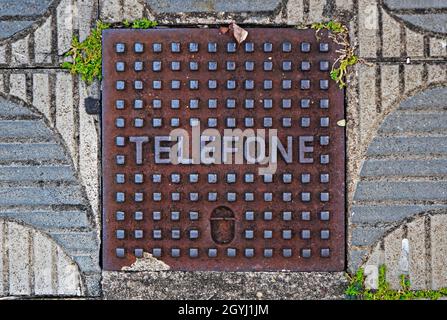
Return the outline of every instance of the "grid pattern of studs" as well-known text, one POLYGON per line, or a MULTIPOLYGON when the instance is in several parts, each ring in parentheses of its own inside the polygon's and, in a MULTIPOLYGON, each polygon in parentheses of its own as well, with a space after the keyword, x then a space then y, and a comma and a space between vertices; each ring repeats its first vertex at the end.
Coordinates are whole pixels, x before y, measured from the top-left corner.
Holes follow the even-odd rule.
POLYGON ((230 36, 221 34, 216 30, 183 29, 161 30, 146 31, 115 30, 106 32, 104 37, 103 152, 104 268, 108 270, 118 270, 148 252, 177 270, 342 270, 344 266, 344 131, 335 123, 344 117, 342 92, 330 81, 328 72, 335 57, 336 46, 324 35, 317 41, 312 31, 285 29, 249 29, 249 36, 243 44, 237 45, 230 36), (293 138, 293 162, 288 164, 280 158, 276 174, 260 176, 255 165, 175 165, 159 164, 154 161, 154 137, 167 135, 178 126, 189 131, 199 122, 203 129, 215 128, 222 132, 227 128, 276 129, 284 146, 289 136, 293 138), (229 243, 220 243, 213 235, 213 223, 228 223, 234 233, 229 243), (213 212, 223 206, 235 214, 233 218, 213 220, 213 212), (313 147, 305 160, 298 157, 299 136, 305 137, 303 147, 313 147), (142 159, 136 159, 134 138, 144 136, 142 159))

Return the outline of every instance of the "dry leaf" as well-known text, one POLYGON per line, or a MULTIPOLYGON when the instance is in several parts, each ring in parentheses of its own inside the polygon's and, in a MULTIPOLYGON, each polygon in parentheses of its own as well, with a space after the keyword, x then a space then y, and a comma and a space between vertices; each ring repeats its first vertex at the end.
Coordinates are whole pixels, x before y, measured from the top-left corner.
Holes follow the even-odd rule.
POLYGON ((235 23, 231 23, 229 27, 229 29, 231 32, 236 41, 240 44, 247 38, 248 34, 248 32, 244 29, 240 27, 236 24, 235 23))
POLYGON ((220 26, 219 31, 221 34, 226 34, 229 30, 229 28, 227 27, 221 27, 220 26))

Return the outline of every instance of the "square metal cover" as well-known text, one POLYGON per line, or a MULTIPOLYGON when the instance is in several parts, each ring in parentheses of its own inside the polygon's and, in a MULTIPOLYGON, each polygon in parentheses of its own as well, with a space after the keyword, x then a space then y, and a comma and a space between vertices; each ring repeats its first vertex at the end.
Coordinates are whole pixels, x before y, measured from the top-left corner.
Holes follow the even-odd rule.
MULTIPOLYGON (((344 269, 345 159, 344 128, 336 125, 344 116, 344 93, 328 76, 338 48, 324 33, 317 41, 314 31, 283 28, 249 28, 246 41, 238 46, 230 34, 223 34, 217 29, 182 28, 178 29, 128 30, 106 30, 103 35, 103 108, 102 112, 103 224, 103 266, 105 270, 118 270, 133 263, 147 252, 176 270, 270 271, 277 270, 310 271, 338 271, 344 269), (199 124, 205 147, 209 140, 202 132, 206 129, 215 129, 224 137, 224 129, 275 129, 283 150, 278 147, 276 170, 270 174, 260 175, 259 169, 269 165, 257 163, 243 153, 242 164, 194 163, 173 164, 165 155, 178 140, 166 141, 174 129, 183 129, 193 136, 193 130, 199 124)), ((252 151, 262 156, 262 145, 255 142, 252 151)), ((266 138, 265 154, 269 156, 273 147, 266 138)), ((189 151, 193 144, 192 138, 189 146, 182 144, 189 151)), ((230 141, 230 148, 237 144, 230 141)))

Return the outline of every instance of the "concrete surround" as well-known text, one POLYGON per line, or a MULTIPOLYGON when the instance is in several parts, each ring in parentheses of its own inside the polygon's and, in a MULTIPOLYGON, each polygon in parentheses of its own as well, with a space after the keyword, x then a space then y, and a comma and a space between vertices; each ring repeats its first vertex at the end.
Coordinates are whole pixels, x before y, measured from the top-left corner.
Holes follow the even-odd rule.
POLYGON ((393 287, 398 287, 397 277, 406 272, 416 289, 447 287, 447 170, 447 62, 446 7, 433 0, 417 1, 417 8, 401 0, 277 0, 261 1, 255 6, 249 1, 185 1, 117 0, 47 0, 30 7, 29 0, 1 0, 8 3, 0 11, 0 157, 0 296, 90 296, 111 299, 256 298, 287 299, 342 298, 346 280, 343 273, 235 273, 154 271, 150 262, 137 272, 101 272, 99 259, 100 245, 100 142, 99 117, 85 113, 84 98, 100 96, 99 82, 88 86, 59 67, 74 35, 84 39, 97 19, 112 22, 148 17, 165 26, 186 25, 220 25, 235 21, 240 24, 295 26, 334 18, 349 25, 351 42, 358 46, 358 54, 371 64, 355 66, 346 92, 347 132, 347 196, 348 240, 347 270, 354 271, 363 264, 373 279, 379 264, 387 264, 388 278, 393 287), (18 19, 26 6, 29 16, 18 19), (203 288, 199 293, 195 289, 199 285, 203 288))

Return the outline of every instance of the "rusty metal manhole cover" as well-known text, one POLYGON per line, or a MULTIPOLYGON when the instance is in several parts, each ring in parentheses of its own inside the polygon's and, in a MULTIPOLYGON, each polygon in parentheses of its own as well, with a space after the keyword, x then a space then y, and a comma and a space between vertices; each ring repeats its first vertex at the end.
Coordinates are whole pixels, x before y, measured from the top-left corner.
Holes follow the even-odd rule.
MULTIPOLYGON (((336 46, 324 34, 318 42, 313 31, 281 28, 252 28, 244 44, 237 45, 229 34, 220 34, 218 29, 185 29, 117 30, 105 31, 103 39, 103 70, 104 75, 102 127, 103 133, 103 260, 105 270, 117 270, 130 265, 147 252, 176 270, 198 270, 259 271, 264 270, 335 271, 344 269, 344 128, 337 126, 337 121, 344 118, 343 93, 329 78, 328 72, 335 57, 336 46), (204 147, 219 141, 205 129, 215 129, 224 137, 224 129, 255 129, 277 130, 277 148, 267 136, 265 145, 242 136, 242 164, 205 163, 183 156, 195 146, 204 147), (185 129, 192 137, 188 146, 183 139, 175 154, 182 155, 182 163, 176 165, 172 155, 173 145, 182 139, 172 137, 173 129, 185 129), (263 152, 276 168, 268 174, 259 175, 259 168, 266 168, 270 164, 255 162, 263 152), (195 127, 199 128, 199 142, 193 142, 195 127), (273 158, 273 149, 277 150, 277 161, 273 158)), ((236 157, 236 141, 228 140, 219 159, 224 161, 224 155, 236 157)))

